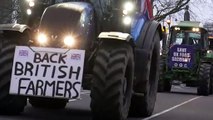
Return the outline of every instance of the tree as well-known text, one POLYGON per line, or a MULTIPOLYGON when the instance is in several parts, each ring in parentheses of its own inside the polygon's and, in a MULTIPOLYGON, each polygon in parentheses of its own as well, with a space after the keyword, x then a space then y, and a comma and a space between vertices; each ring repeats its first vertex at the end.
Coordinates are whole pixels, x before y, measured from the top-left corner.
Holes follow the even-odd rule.
POLYGON ((159 21, 164 19, 165 18, 169 15, 173 14, 180 11, 184 9, 186 5, 191 1, 189 0, 152 0, 153 8, 156 13, 155 15, 155 19, 159 21))
MULTIPOLYGON (((27 2, 25 1, 27 0, 0 0, 0 24, 11 23, 25 23, 26 25, 27 17, 29 17, 26 13, 27 9, 29 9, 29 6, 27 2)), ((36 3, 44 3, 51 4, 55 2, 57 0, 36 0, 36 3)))
POLYGON ((11 3, 12 3, 12 0, 0 0, 0 23, 10 23, 11 21, 12 15, 13 7, 11 3))
MULTIPOLYGON (((149 0, 152 2, 153 8, 156 14, 155 15, 155 19, 159 21, 163 20, 165 18, 169 15, 176 13, 184 9, 186 5, 190 2, 191 4, 194 0, 157 0, 149 0)), ((26 1, 24 0, 0 0, 0 23, 8 23, 12 22, 12 20, 16 19, 17 21, 17 18, 19 23, 21 18, 25 15, 26 15, 26 9, 20 8, 18 8, 17 4, 13 4, 16 3, 18 2, 16 1, 22 2, 22 3, 26 1), (15 13, 17 14, 14 14, 15 13)), ((37 0, 37 2, 44 2, 50 4, 51 4, 63 1, 70 1, 68 0, 37 0)), ((193 13, 193 11, 190 11, 192 18, 196 18, 196 17, 193 13)), ((197 1, 203 2, 204 0, 195 0, 197 1)))

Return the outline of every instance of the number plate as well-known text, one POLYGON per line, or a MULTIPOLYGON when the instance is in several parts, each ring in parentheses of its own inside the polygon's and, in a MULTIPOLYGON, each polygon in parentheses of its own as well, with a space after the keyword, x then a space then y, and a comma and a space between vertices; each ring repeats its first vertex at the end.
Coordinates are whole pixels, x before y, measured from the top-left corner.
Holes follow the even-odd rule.
POLYGON ((10 90, 10 94, 22 95, 31 96, 50 97, 55 98, 63 98, 76 99, 80 97, 80 93, 82 80, 84 63, 85 51, 83 50, 72 50, 57 48, 52 48, 32 47, 30 48, 26 46, 17 46, 15 50, 11 79, 10 90))

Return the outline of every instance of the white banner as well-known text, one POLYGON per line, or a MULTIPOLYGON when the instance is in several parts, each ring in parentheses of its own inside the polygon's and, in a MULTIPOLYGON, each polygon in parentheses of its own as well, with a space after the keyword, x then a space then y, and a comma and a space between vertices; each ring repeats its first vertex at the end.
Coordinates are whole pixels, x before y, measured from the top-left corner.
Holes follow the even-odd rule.
POLYGON ((10 89, 10 94, 24 95, 29 96, 51 97, 58 98, 65 98, 76 99, 80 97, 80 93, 83 73, 85 52, 84 50, 72 50, 56 48, 52 48, 32 47, 30 48, 26 46, 17 46, 15 52, 12 71, 10 89))

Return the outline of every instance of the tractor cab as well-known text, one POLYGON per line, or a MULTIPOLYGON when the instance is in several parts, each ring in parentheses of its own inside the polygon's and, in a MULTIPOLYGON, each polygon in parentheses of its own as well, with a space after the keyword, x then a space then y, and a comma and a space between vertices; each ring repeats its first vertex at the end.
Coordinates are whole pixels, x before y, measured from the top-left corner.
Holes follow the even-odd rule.
POLYGON ((201 23, 200 22, 184 21, 182 22, 181 22, 177 25, 171 27, 170 37, 169 42, 169 53, 168 57, 169 61, 169 68, 174 69, 187 69, 192 70, 190 69, 196 68, 198 61, 197 57, 205 52, 208 48, 208 32, 203 28, 201 23))
POLYGON ((171 32, 170 37, 171 35, 170 42, 170 47, 174 46, 175 45, 188 45, 196 47, 199 49, 202 48, 206 48, 208 46, 207 35, 208 35, 207 31, 203 28, 201 26, 199 22, 194 22, 184 21, 177 25, 171 27, 171 32))

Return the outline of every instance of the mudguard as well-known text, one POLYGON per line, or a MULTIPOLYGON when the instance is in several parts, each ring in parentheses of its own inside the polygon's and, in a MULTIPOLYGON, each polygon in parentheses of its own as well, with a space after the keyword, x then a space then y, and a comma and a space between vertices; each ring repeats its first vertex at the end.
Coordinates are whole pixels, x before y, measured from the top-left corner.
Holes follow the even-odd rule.
POLYGON ((30 44, 29 43, 29 40, 32 38, 31 33, 32 32, 29 26, 28 26, 24 24, 0 24, 0 35, 1 35, 8 39, 16 41, 17 44, 26 45, 30 44), (22 38, 18 40, 17 38, 22 38))
POLYGON ((121 41, 129 43, 133 48, 135 48, 135 44, 133 38, 129 33, 115 32, 101 32, 98 37, 100 40, 108 40, 121 41))
POLYGON ((161 26, 158 22, 154 21, 147 21, 144 26, 139 37, 139 41, 138 39, 136 43, 135 54, 135 61, 136 65, 135 68, 136 78, 134 84, 137 86, 138 83, 143 83, 144 86, 136 87, 135 92, 142 92, 145 90, 145 86, 148 79, 143 77, 146 76, 147 72, 145 71, 149 71, 146 66, 147 66, 149 61, 151 61, 152 51, 154 46, 155 40, 154 38, 157 31, 159 33, 160 39, 164 38, 162 36, 161 26))
POLYGON ((120 40, 129 42, 132 38, 130 34, 126 33, 118 32, 101 32, 98 37, 100 39, 107 39, 116 40, 120 40))
POLYGON ((160 41, 162 38, 160 34, 161 34, 161 28, 159 24, 157 22, 153 21, 149 21, 144 24, 143 28, 140 33, 139 39, 137 41, 136 39, 135 58, 135 76, 133 88, 134 92, 133 93, 132 101, 130 109, 130 114, 135 117, 135 116, 140 117, 145 117, 150 116, 153 112, 155 104, 157 92, 157 86, 159 78, 159 69, 160 45, 160 41))
POLYGON ((149 49, 150 45, 151 43, 152 45, 152 41, 151 40, 152 40, 154 36, 156 31, 158 31, 160 35, 160 39, 163 39, 163 34, 162 32, 160 23, 159 23, 156 21, 147 21, 144 26, 142 31, 141 32, 141 33, 136 43, 136 47, 143 49, 149 49), (149 39, 151 39, 149 40, 145 40, 146 38, 149 39))
POLYGON ((23 24, 0 24, 0 31, 14 31, 18 32, 23 33, 25 30, 30 29, 27 25, 23 24))

